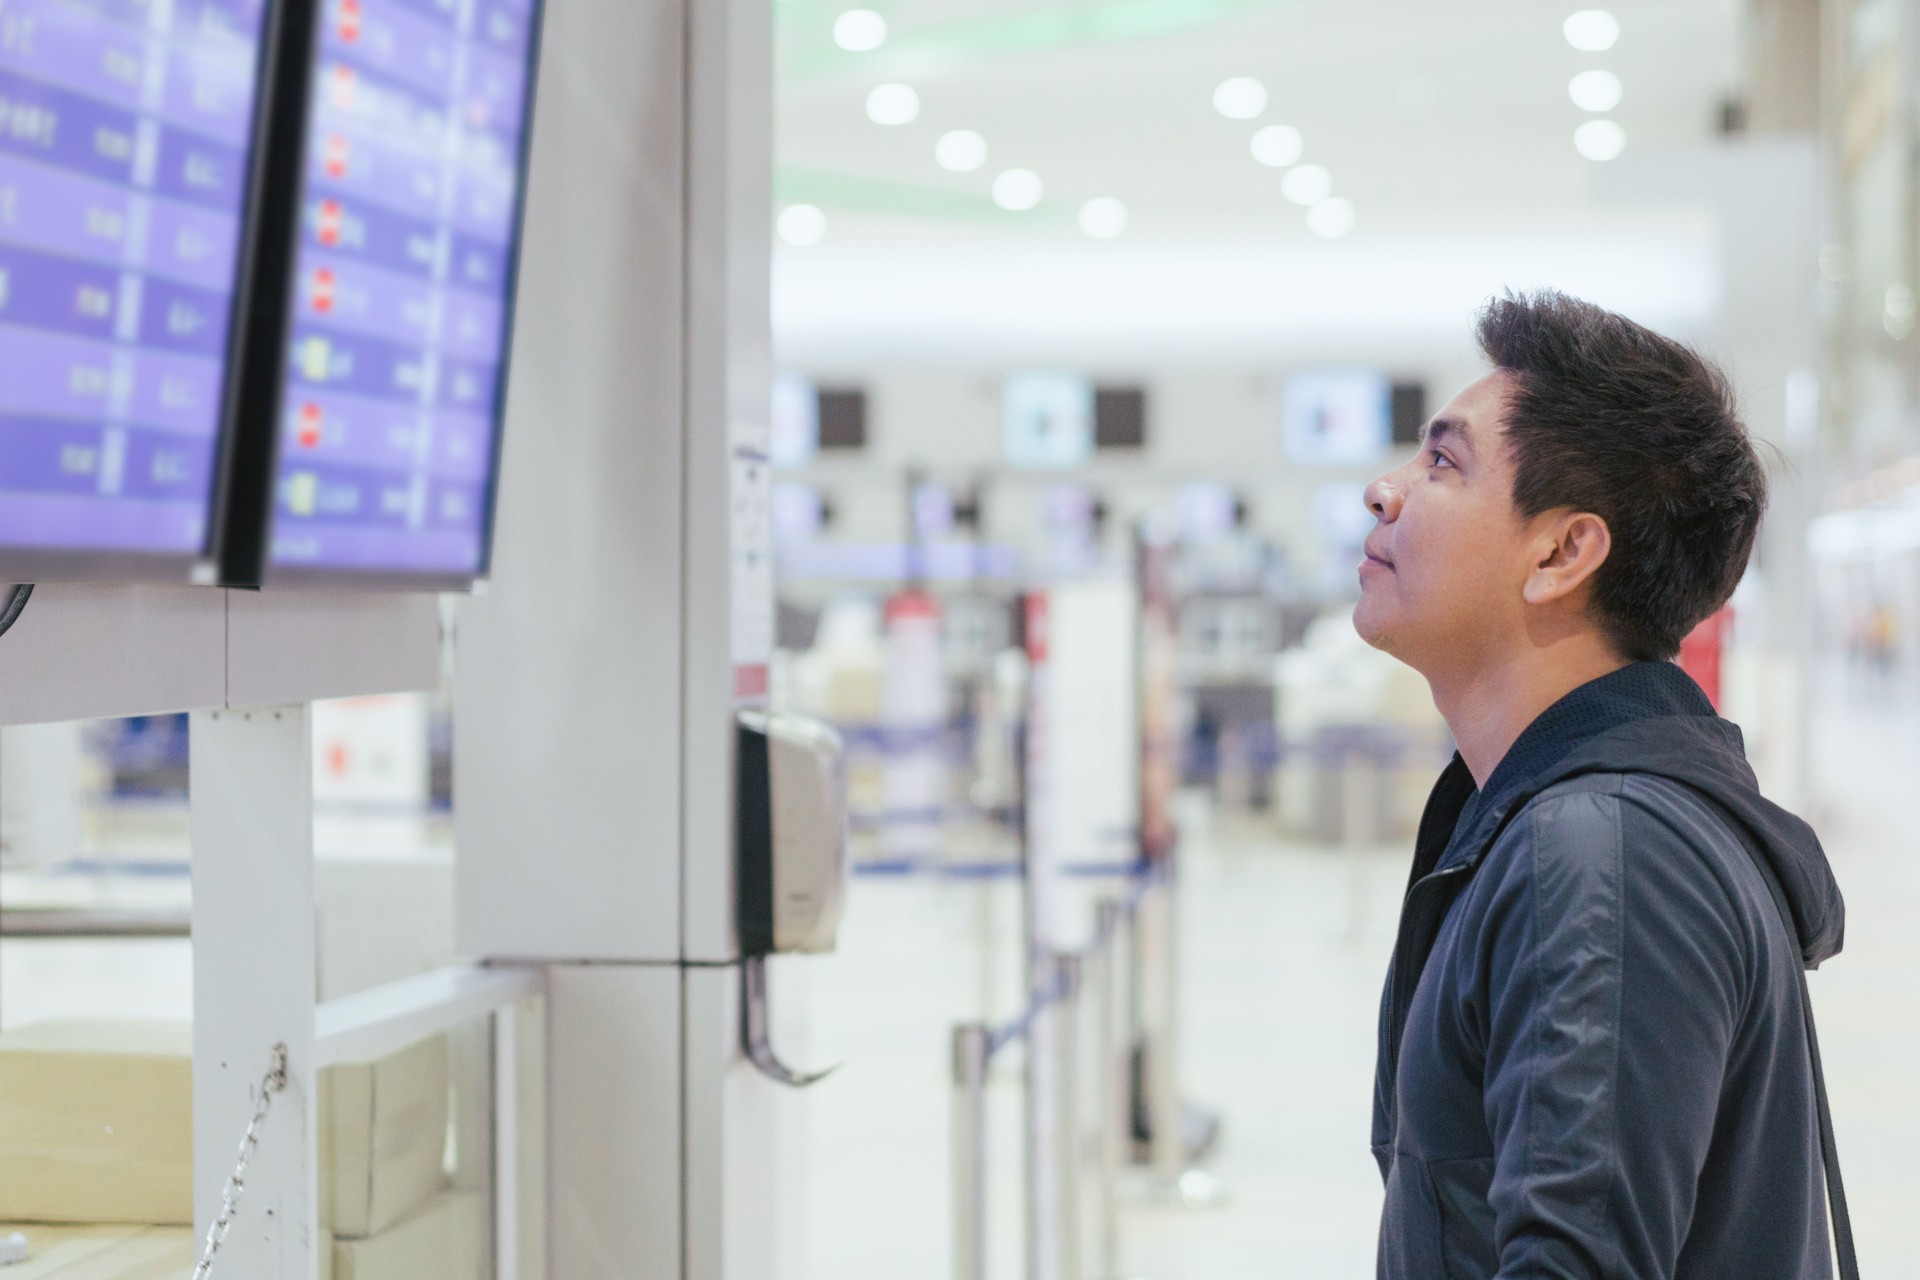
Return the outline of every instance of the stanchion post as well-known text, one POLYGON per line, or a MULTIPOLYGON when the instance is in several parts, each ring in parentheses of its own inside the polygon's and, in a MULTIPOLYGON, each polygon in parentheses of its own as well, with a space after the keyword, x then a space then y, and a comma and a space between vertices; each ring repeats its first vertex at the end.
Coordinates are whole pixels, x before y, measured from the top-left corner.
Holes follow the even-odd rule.
POLYGON ((1187 1165, 1177 1061, 1178 1043, 1176 933, 1176 904, 1172 875, 1167 875, 1142 896, 1136 917, 1140 1014, 1144 1067, 1142 1084, 1150 1134, 1151 1166, 1168 1185, 1176 1184, 1187 1165))
POLYGON ((1053 1015, 1056 1044, 1055 1064, 1057 1212, 1058 1280, 1082 1280, 1081 1247, 1081 1201, 1082 1127, 1080 1107, 1081 1087, 1079 1060, 1082 963, 1078 955, 1056 956, 1057 1000, 1053 1015))
POLYGON ((953 1280, 987 1280, 986 1250, 986 1090, 989 1059, 989 1030, 982 1024, 955 1026, 952 1036, 952 1069, 953 1073, 952 1132, 953 1280))
POLYGON ((1120 974, 1124 961, 1123 936, 1125 913, 1121 903, 1106 899, 1098 904, 1096 936, 1098 943, 1090 958, 1089 991, 1094 1004, 1094 1043, 1096 1047, 1094 1082, 1096 1103, 1095 1274, 1098 1280, 1113 1280, 1119 1273, 1118 1208, 1119 1175, 1123 1160, 1123 1144, 1129 1140, 1124 1063, 1126 1051, 1120 974))

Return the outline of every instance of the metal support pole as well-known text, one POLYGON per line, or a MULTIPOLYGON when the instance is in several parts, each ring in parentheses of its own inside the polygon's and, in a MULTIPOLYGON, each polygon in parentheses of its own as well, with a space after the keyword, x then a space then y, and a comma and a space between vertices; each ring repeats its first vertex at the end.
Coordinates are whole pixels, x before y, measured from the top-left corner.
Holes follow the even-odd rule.
POLYGON ((507 1004, 493 1011, 493 1122, 494 1280, 520 1280, 521 1242, 520 1206, 521 1200, 520 1149, 520 1078, 518 1012, 516 1004, 507 1004))
POLYGON ((1112 1280, 1119 1275, 1118 1186, 1124 1146, 1129 1140, 1129 1116, 1126 1098, 1126 1018, 1122 1007, 1125 913, 1120 903, 1108 900, 1098 904, 1096 936, 1100 941, 1090 959, 1089 991, 1094 1002, 1095 1060, 1094 1083, 1096 1104, 1095 1273, 1098 1280, 1112 1280))
POLYGON ((988 1068, 989 1029, 980 1023, 954 1027, 952 1037, 953 1098, 951 1139, 952 1147, 953 1265, 952 1280, 985 1280, 987 1274, 986 1253, 986 1091, 988 1068))
POLYGON ((1175 899, 1171 874, 1142 896, 1136 923, 1138 931, 1141 1030, 1144 1054, 1144 1100, 1148 1117, 1152 1167, 1171 1186, 1188 1167, 1177 1065, 1178 1036, 1176 974, 1175 899))
POLYGON ((305 704, 261 709, 195 712, 190 728, 192 852, 194 1201, 196 1242, 223 1214, 223 1190, 276 1045, 285 1046, 286 1084, 264 1123, 214 1275, 271 1280, 305 1280, 319 1274, 325 1233, 318 1210, 315 926, 310 719, 305 704))
POLYGON ((1080 1011, 1081 957, 1063 954, 1055 959, 1059 994, 1053 1013, 1056 1052, 1055 1059, 1056 1220, 1055 1226, 1058 1251, 1058 1280, 1081 1280, 1081 1206, 1080 1177, 1082 1157, 1079 1062, 1081 1027, 1080 1011))

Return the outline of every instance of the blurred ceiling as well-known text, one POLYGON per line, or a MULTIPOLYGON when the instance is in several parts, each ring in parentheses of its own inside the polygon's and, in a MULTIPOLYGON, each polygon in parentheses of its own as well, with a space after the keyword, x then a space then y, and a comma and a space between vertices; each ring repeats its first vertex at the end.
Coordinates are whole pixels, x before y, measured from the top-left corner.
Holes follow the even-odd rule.
POLYGON ((1571 101, 1567 82, 1582 69, 1605 68, 1621 78, 1625 99, 1608 115, 1626 130, 1627 152, 1702 143, 1714 135, 1720 102, 1738 88, 1742 9, 1736 0, 1625 0, 1607 4, 1622 32, 1608 52, 1579 52, 1566 41, 1561 23, 1580 4, 1511 0, 896 0, 777 0, 776 197, 780 204, 813 203, 826 212, 825 246, 956 240, 1084 240, 1076 215, 1089 198, 1118 198, 1130 214, 1123 240, 1215 236, 1310 239, 1303 211, 1281 195, 1282 170, 1255 162, 1248 143, 1262 125, 1290 124, 1305 136, 1303 162, 1324 165, 1357 213, 1352 235, 1499 234, 1509 229, 1563 229, 1594 211, 1588 193, 1596 163, 1575 152, 1573 130, 1593 117, 1571 101), (864 2, 886 17, 890 38, 870 53, 844 52, 832 38, 837 15, 864 2), (989 194, 994 175, 1013 166, 1035 171, 1045 187, 1040 206, 1019 214, 996 207, 989 194), (954 128, 983 134, 989 158, 978 172, 947 173, 933 159, 936 139, 954 128), (1212 105, 1215 87, 1229 77, 1256 77, 1269 96, 1258 119, 1225 119, 1212 105), (885 127, 867 119, 866 95, 883 82, 910 85, 921 105, 911 123, 885 127))

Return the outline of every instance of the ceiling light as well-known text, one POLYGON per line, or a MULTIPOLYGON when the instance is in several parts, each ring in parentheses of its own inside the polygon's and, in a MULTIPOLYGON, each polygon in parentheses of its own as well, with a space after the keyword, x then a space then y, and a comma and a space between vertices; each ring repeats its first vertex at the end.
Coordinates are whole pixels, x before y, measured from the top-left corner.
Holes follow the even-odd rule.
POLYGON ((1588 121, 1575 129, 1574 142, 1579 153, 1591 161, 1610 161, 1622 153, 1626 144, 1626 136, 1622 127, 1615 121, 1608 119, 1588 121))
POLYGON ((1097 197, 1084 204, 1079 213, 1079 225, 1084 233, 1095 238, 1105 239, 1117 237, 1125 230, 1128 220, 1128 212, 1122 201, 1109 197, 1097 197))
POLYGON ((891 126, 909 123, 919 115, 920 104, 917 93, 908 85, 895 83, 877 86, 868 96, 866 106, 868 116, 874 123, 891 126))
POLYGON ((826 228, 826 217, 819 207, 809 204, 793 204, 782 210, 777 218, 777 230, 780 237, 787 244, 802 247, 816 244, 823 238, 826 228))
POLYGON ((1592 9, 1575 12, 1567 18, 1563 26, 1563 32, 1569 44, 1577 49, 1588 52, 1602 52, 1612 48, 1620 36, 1620 24, 1613 14, 1605 10, 1592 9))
POLYGON ((1257 118, 1266 108, 1268 97, 1265 87, 1259 80, 1248 77, 1236 77, 1223 81, 1214 91, 1213 104, 1218 112, 1227 118, 1241 120, 1257 118))
POLYGON ((842 49, 851 52, 864 52, 873 50, 885 43, 888 33, 886 21, 879 13, 868 9, 854 9, 843 13, 836 19, 833 29, 834 42, 842 49))
POLYGON ((1583 110, 1596 113, 1608 112, 1618 106, 1623 96, 1623 86, 1617 75, 1607 70, 1595 69, 1581 72, 1571 79, 1568 88, 1572 101, 1583 110))
POLYGON ((1037 174, 1028 169, 1012 169, 1000 173, 994 180, 992 187, 992 197, 996 205, 1010 211, 1023 211, 1032 209, 1040 203, 1043 190, 1041 181, 1037 174))
POLYGON ((1340 238, 1352 230, 1356 216, 1355 208, 1351 201, 1340 197, 1329 197, 1312 206, 1306 213, 1306 221, 1309 228, 1316 234, 1326 238, 1340 238))
POLYGON ((1253 157, 1264 165, 1283 168, 1295 164, 1303 153, 1304 140, 1299 130, 1285 125, 1272 125, 1260 129, 1253 137, 1250 144, 1253 157))
POLYGON ((1282 194, 1290 201, 1298 205, 1313 206, 1328 198, 1331 194, 1333 185, 1332 175, 1325 167, 1315 164, 1302 164, 1289 169, 1281 179, 1282 194))
POLYGON ((956 172, 971 172, 983 166, 987 156, 987 145, 981 134, 970 130, 953 130, 942 135, 935 144, 935 160, 943 169, 956 172))

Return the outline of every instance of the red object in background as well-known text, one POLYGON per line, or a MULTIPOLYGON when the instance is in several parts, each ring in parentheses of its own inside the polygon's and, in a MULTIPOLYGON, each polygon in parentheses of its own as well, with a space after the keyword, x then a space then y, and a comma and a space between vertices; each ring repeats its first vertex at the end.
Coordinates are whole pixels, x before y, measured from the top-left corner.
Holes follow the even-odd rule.
POLYGON ((361 35, 363 16, 360 0, 340 0, 338 11, 338 31, 340 39, 347 43, 356 43, 361 35))
POLYGON ((1732 606, 1726 606, 1700 624, 1682 642, 1677 661, 1679 666, 1698 683, 1718 712, 1721 705, 1721 669, 1726 636, 1733 618, 1732 606))
POLYGON ((769 692, 770 682, 769 666, 765 663, 751 664, 736 664, 733 669, 733 697, 737 700, 763 700, 769 692))
POLYGON ((1033 591, 1026 594, 1023 604, 1023 646, 1030 662, 1037 664, 1046 662, 1048 657, 1048 595, 1042 591, 1033 591))
POLYGON ((344 135, 332 134, 326 138, 323 148, 323 165, 325 173, 331 178, 337 179, 344 178, 348 172, 350 157, 350 143, 344 135))
POLYGON ((938 602, 932 594, 918 589, 908 588, 894 594, 887 599, 884 610, 884 623, 889 626, 899 621, 920 619, 935 620, 939 617, 940 611, 938 602))
POLYGON ((323 412, 317 404, 307 403, 301 407, 298 417, 298 442, 302 447, 311 449, 319 445, 322 435, 323 412))

